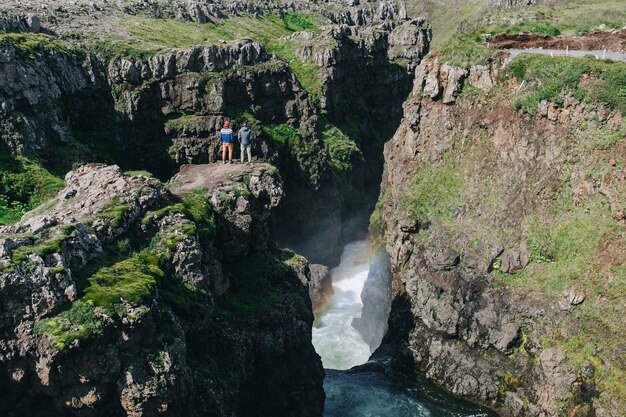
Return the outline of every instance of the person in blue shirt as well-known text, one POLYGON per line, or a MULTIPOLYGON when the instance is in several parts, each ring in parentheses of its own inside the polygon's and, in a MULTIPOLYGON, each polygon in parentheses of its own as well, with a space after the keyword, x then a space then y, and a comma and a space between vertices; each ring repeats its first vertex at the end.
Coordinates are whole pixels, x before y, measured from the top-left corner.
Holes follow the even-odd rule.
POLYGON ((232 156, 233 158, 234 142, 234 137, 232 129, 230 127, 230 121, 226 120, 223 127, 220 132, 219 137, 222 144, 222 160, 225 165, 227 163, 226 158, 226 154, 228 151, 228 159, 231 164, 233 163, 232 156))

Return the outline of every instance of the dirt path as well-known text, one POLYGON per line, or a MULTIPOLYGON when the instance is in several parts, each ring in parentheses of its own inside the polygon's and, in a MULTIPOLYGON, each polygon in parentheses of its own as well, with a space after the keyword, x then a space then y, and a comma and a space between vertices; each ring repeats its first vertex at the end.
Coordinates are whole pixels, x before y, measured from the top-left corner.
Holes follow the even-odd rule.
POLYGON ((494 37, 490 42, 491 47, 497 49, 540 49, 549 50, 592 51, 597 50, 601 51, 606 50, 617 52, 626 52, 626 29, 618 31, 610 31, 587 33, 577 36, 568 37, 564 36, 549 37, 532 34, 522 34, 512 35, 502 34, 494 37))
POLYGON ((619 52, 599 50, 593 50, 583 51, 573 50, 549 49, 530 48, 526 49, 508 49, 507 51, 510 55, 512 59, 519 55, 524 53, 554 56, 563 56, 582 57, 592 55, 599 59, 608 59, 610 60, 626 62, 626 52, 619 52))
POLYGON ((249 165, 237 163, 233 164, 224 164, 221 162, 217 163, 196 165, 186 165, 182 166, 179 172, 170 181, 170 190, 175 196, 180 196, 194 189, 205 188, 212 190, 227 182, 236 181, 240 180, 244 176, 256 172, 267 170, 274 169, 271 165, 264 163, 256 163, 249 165))

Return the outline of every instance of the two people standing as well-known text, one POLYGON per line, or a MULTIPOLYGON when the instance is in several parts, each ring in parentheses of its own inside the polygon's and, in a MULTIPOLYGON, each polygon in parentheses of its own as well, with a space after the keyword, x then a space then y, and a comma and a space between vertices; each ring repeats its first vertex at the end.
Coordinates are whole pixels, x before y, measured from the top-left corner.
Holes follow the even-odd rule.
MULTIPOLYGON (((228 152, 228 162, 233 163, 232 156, 233 158, 234 144, 234 134, 229 121, 225 121, 224 126, 221 130, 219 136, 222 146, 222 160, 225 165, 227 163, 226 155, 228 152)), ((251 146, 253 138, 253 132, 248 126, 248 122, 244 122, 238 133, 238 142, 240 143, 241 153, 241 163, 245 163, 245 155, 247 152, 248 159, 248 163, 252 163, 251 150, 251 146)))

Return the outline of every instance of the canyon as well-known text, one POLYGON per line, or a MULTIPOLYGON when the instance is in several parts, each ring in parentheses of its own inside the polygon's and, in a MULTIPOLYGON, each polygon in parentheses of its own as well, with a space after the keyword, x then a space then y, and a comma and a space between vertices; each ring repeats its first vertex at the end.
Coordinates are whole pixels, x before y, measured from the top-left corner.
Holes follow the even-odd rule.
MULTIPOLYGON (((618 417, 625 414, 624 235, 626 64, 586 57, 509 54, 506 49, 581 45, 623 53, 625 30, 620 27, 591 34, 560 34, 578 14, 549 15, 560 2, 485 2, 460 17, 440 2, 350 1, 99 1, 45 2, 29 1, 0 5, 0 409, 7 416, 155 416, 338 416, 351 398, 372 399, 365 387, 377 387, 381 401, 398 402, 398 416, 432 412, 459 416, 484 415, 519 416, 618 417), (227 119, 237 128, 246 120, 255 134, 252 164, 221 164, 218 132, 227 119), (353 283, 346 270, 361 280, 349 314, 336 320, 344 330, 324 329, 353 283), (343 258, 356 246, 369 255, 343 258), (335 354, 350 358, 347 362, 327 362, 335 354), (427 403, 414 400, 417 391, 427 403)), ((600 20, 619 25, 619 4, 612 20, 600 20)))

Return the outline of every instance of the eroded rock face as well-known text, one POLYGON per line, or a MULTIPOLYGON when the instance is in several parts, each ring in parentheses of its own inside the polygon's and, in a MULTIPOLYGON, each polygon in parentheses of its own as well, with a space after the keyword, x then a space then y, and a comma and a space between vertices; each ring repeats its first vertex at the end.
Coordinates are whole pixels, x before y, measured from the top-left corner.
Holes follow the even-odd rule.
MULTIPOLYGON (((159 180, 144 176, 126 176, 117 166, 85 165, 66 175, 66 186, 53 201, 12 227, 3 229, 0 244, 0 381, 4 389, 0 396, 0 411, 7 416, 39 415, 37 397, 46 402, 48 415, 122 415, 135 416, 268 415, 321 416, 323 404, 322 365, 310 342, 313 317, 307 288, 310 278, 308 263, 300 256, 297 267, 271 244, 267 220, 270 212, 283 197, 282 182, 270 165, 229 167, 232 173, 208 175, 216 181, 186 188, 190 181, 206 180, 183 171, 170 191, 159 180)), ((223 169, 223 165, 206 166, 207 171, 223 169)))
MULTIPOLYGON (((574 336, 583 319, 573 313, 588 302, 588 293, 568 287, 553 297, 535 289, 531 282, 518 290, 501 282, 510 282, 537 262, 537 249, 531 249, 522 233, 513 233, 506 238, 496 238, 498 227, 520 231, 551 202, 549 195, 565 188, 578 205, 603 195, 614 219, 620 218, 617 198, 622 171, 610 168, 600 181, 589 180, 589 170, 598 160, 598 154, 577 151, 570 141, 577 141, 579 128, 599 117, 606 129, 616 131, 621 115, 598 106, 588 106, 563 94, 563 104, 539 103, 538 116, 530 117, 514 110, 508 93, 493 89, 500 70, 499 61, 486 66, 457 68, 441 63, 436 55, 417 66, 413 91, 404 107, 404 119, 393 139, 385 145, 385 167, 379 203, 385 254, 389 255, 391 306, 389 329, 373 359, 393 358, 424 373, 427 377, 453 393, 497 409, 504 416, 555 416, 567 408, 593 413, 594 403, 601 415, 618 415, 620 411, 609 401, 597 406, 598 393, 590 361, 584 365, 591 371, 584 375, 572 366, 572 356, 562 346, 544 342, 556 331, 566 339, 574 336), (416 195, 416 180, 433 186, 420 192, 438 193, 438 186, 447 190, 430 203, 438 208, 421 207, 425 194, 416 195), (488 99, 466 96, 468 83, 487 94, 488 99), (567 181, 560 176, 568 161, 577 160, 567 181), (449 207, 440 199, 453 198, 449 207)), ((363 292, 375 292, 379 288, 374 286, 363 292)), ((506 81, 497 86, 506 90, 506 81)))

